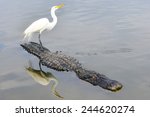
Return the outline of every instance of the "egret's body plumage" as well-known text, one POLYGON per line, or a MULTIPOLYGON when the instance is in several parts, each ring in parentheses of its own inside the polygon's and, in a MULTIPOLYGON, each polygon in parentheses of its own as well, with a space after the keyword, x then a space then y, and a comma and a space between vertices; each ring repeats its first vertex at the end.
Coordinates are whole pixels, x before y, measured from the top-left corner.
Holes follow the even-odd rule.
POLYGON ((52 22, 48 22, 50 21, 46 18, 42 18, 38 20, 37 20, 30 25, 24 32, 24 39, 26 39, 27 37, 29 43, 30 39, 31 41, 31 37, 33 33, 39 33, 39 40, 41 44, 40 37, 41 33, 46 30, 52 30, 55 26, 57 23, 57 18, 55 14, 55 11, 60 8, 63 7, 63 4, 62 4, 58 6, 53 6, 51 9, 51 14, 53 21, 52 22))
POLYGON ((24 36, 25 34, 24 38, 29 38, 27 39, 31 38, 31 35, 36 32, 40 34, 45 30, 49 30, 48 29, 50 30, 55 26, 51 27, 51 25, 48 19, 46 18, 42 18, 34 22, 24 31, 24 36))

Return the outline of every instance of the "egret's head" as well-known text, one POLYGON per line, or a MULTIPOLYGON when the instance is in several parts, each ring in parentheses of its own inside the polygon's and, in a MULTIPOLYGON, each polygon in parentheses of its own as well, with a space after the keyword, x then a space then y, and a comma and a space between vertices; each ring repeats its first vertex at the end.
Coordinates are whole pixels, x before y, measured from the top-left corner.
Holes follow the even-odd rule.
POLYGON ((57 6, 54 6, 53 5, 52 10, 56 10, 61 8, 65 5, 63 4, 61 4, 57 6))

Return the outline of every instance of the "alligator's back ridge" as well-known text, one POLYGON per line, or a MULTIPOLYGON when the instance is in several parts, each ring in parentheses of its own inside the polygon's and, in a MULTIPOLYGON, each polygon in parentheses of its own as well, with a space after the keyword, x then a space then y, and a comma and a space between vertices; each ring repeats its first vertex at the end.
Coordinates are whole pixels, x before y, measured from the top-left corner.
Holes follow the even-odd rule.
POLYGON ((94 85, 95 86, 97 85, 105 89, 113 91, 117 91, 121 89, 122 88, 122 84, 117 81, 109 79, 105 75, 97 73, 97 72, 89 70, 86 70, 86 69, 82 67, 81 63, 79 63, 79 61, 72 57, 66 55, 61 52, 52 52, 50 51, 46 48, 45 47, 41 48, 40 44, 38 44, 34 42, 29 42, 31 43, 25 43, 20 45, 26 50, 26 51, 38 57, 42 65, 43 65, 58 71, 74 71, 80 79, 88 82, 94 85))

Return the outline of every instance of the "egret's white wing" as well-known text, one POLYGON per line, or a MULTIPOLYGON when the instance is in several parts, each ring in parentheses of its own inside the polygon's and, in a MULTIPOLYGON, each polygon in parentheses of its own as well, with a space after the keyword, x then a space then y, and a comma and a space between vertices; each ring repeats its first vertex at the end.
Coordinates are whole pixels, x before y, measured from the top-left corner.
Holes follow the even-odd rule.
POLYGON ((24 32, 25 35, 29 33, 40 32, 41 32, 42 29, 42 32, 45 28, 46 30, 46 27, 49 22, 50 21, 46 18, 41 18, 43 19, 40 19, 32 23, 24 32))

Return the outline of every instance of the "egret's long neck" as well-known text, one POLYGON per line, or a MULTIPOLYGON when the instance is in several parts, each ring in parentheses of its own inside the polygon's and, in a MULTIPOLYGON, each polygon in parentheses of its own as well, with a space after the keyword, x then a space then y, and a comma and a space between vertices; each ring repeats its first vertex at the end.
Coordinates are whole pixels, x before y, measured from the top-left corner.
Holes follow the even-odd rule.
POLYGON ((52 20, 53 25, 56 25, 57 21, 57 16, 56 18, 55 10, 51 10, 51 14, 53 21, 52 20))

